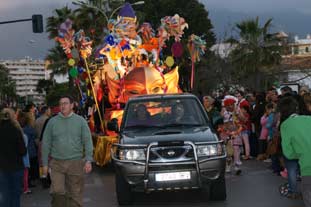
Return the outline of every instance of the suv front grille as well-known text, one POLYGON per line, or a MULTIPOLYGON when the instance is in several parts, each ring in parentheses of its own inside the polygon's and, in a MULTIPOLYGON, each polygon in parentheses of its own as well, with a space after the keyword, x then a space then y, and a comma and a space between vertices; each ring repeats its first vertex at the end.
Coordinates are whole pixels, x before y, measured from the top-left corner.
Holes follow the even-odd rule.
POLYGON ((191 146, 168 146, 166 147, 156 147, 151 149, 150 154, 150 161, 171 160, 182 159, 186 159, 193 158, 193 148, 192 150, 191 146))
POLYGON ((172 149, 169 148, 165 149, 161 149, 157 150, 157 153, 163 158, 168 159, 172 159, 177 158, 183 155, 184 154, 186 149, 182 148, 178 148, 172 149))

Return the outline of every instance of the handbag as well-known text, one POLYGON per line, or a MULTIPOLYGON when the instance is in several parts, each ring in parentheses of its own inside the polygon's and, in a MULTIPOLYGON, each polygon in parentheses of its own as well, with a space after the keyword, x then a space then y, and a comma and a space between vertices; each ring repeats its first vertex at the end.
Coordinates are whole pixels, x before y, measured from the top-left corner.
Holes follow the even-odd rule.
POLYGON ((268 143, 266 153, 268 155, 274 155, 278 153, 279 149, 279 138, 278 136, 274 136, 268 143))

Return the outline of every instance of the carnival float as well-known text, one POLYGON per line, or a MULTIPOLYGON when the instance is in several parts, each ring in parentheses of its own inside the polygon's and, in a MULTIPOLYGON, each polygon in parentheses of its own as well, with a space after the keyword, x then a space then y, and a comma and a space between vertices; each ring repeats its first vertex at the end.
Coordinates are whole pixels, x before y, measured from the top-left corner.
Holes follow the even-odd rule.
MULTIPOLYGON (((95 148, 94 159, 97 165, 102 166, 106 165, 110 160, 110 152, 112 144, 119 141, 116 134, 108 130, 106 126, 107 121, 116 118, 121 121, 122 117, 123 107, 131 96, 146 94, 183 93, 178 84, 179 79, 178 66, 174 61, 183 55, 184 49, 181 41, 185 29, 189 28, 184 18, 176 14, 173 16, 167 16, 162 18, 160 27, 156 30, 152 28, 151 24, 146 22, 139 25, 134 11, 130 3, 125 3, 121 8, 116 19, 110 19, 106 27, 108 33, 103 39, 102 44, 94 49, 92 46, 92 40, 86 36, 83 30, 75 31, 73 28, 74 21, 68 19, 59 26, 58 31, 58 37, 54 39, 61 45, 68 59, 69 75, 74 81, 75 85, 78 88, 81 106, 90 98, 93 100, 95 113, 96 117, 89 120, 91 130, 94 135, 94 144, 95 148), (174 38, 174 42, 171 47, 171 55, 164 57, 162 54, 162 50, 171 38, 174 38), (95 62, 96 66, 95 69, 91 69, 95 62), (94 125, 94 119, 98 123, 94 125)), ((193 34, 188 37, 187 45, 192 63, 190 83, 192 89, 194 80, 194 65, 205 52, 205 41, 193 34)))

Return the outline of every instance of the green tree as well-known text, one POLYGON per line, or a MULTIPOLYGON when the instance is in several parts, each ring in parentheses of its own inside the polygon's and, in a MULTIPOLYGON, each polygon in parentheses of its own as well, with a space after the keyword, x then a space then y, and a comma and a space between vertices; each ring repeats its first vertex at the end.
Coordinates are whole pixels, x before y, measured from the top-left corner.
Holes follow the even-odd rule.
POLYGON ((15 83, 9 76, 8 70, 4 65, 0 64, 0 104, 7 103, 11 103, 17 100, 16 87, 15 83))
MULTIPOLYGON (((204 7, 204 5, 200 3, 196 0, 160 0, 156 1, 150 0, 146 0, 144 5, 135 7, 135 10, 138 17, 139 23, 148 22, 155 28, 159 27, 161 23, 160 21, 162 17, 168 16, 172 16, 178 14, 185 19, 189 26, 189 28, 184 30, 185 34, 184 34, 183 38, 186 42, 187 37, 192 34, 195 34, 199 36, 203 36, 207 43, 207 48, 209 48, 214 44, 216 39, 214 34, 212 30, 213 26, 208 16, 208 11, 204 7)), ((136 2, 132 0, 128 2, 136 2)))
POLYGON ((58 104, 59 99, 62 95, 67 94, 71 94, 74 98, 75 100, 79 100, 79 97, 77 97, 79 93, 78 93, 77 89, 73 88, 69 88, 68 84, 66 83, 61 83, 59 84, 57 83, 51 87, 49 91, 49 92, 46 97, 46 101, 49 105, 53 106, 57 106, 58 104))
MULTIPOLYGON (((161 24, 160 19, 166 16, 172 16, 177 14, 185 19, 189 26, 189 28, 184 30, 184 34, 182 40, 184 51, 183 57, 177 60, 179 67, 181 89, 189 90, 190 86, 191 66, 190 55, 187 49, 187 39, 189 35, 194 34, 202 37, 206 42, 207 53, 201 58, 201 62, 196 64, 194 88, 196 90, 202 90, 202 86, 209 88, 213 85, 201 85, 199 80, 206 80, 210 74, 213 74, 213 67, 209 67, 207 63, 209 62, 209 55, 208 50, 216 41, 215 35, 212 30, 213 26, 209 18, 209 14, 202 3, 196 0, 160 0, 156 1, 150 0, 145 0, 145 4, 143 6, 135 8, 140 24, 146 21, 152 24, 154 29, 158 28, 161 24)), ((171 46, 174 40, 172 40, 167 43, 167 47, 163 51, 164 57, 171 55, 171 46)), ((131 3, 136 1, 132 0, 131 3)))
POLYGON ((49 93, 50 90, 53 86, 53 81, 51 80, 40 79, 38 82, 36 89, 37 92, 43 94, 41 93, 47 92, 45 93, 49 93))
POLYGON ((272 19, 268 19, 262 27, 259 23, 259 18, 245 20, 240 22, 236 24, 236 28, 238 32, 240 40, 235 39, 236 48, 232 51, 231 56, 231 60, 235 68, 234 74, 233 74, 236 79, 236 83, 244 84, 244 86, 258 90, 265 88, 264 77, 267 76, 272 71, 274 67, 280 63, 281 59, 281 48, 278 44, 278 39, 273 34, 269 33, 271 27, 272 19))

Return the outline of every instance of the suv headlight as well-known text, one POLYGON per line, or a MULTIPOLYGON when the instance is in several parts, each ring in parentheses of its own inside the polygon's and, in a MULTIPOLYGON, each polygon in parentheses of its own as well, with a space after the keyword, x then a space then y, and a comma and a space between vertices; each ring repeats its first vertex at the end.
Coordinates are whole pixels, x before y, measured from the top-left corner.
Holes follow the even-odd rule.
POLYGON ((119 152, 119 156, 120 160, 143 160, 147 159, 145 157, 145 153, 144 149, 120 149, 119 152))
POLYGON ((223 149, 221 144, 212 144, 210 145, 198 145, 197 148, 197 154, 199 157, 202 156, 209 156, 207 157, 215 156, 219 156, 223 155, 223 149))

